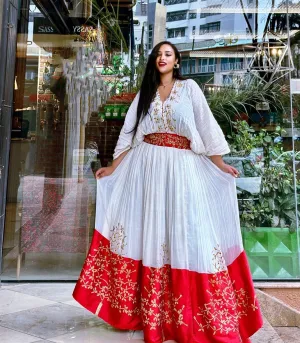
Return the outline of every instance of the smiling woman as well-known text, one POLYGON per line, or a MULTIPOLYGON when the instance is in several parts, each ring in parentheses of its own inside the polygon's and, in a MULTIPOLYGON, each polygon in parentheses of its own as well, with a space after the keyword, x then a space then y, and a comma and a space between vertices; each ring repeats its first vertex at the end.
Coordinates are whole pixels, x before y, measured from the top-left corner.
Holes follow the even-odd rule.
POLYGON ((178 67, 180 56, 176 48, 168 42, 162 42, 155 47, 150 55, 141 89, 130 108, 116 146, 112 166, 98 169, 97 174, 97 209, 95 230, 89 253, 74 291, 74 298, 85 307, 116 328, 126 330, 143 330, 145 343, 161 343, 168 340, 175 340, 179 343, 199 342, 204 343, 248 343, 249 339, 263 324, 241 238, 235 183, 236 169, 224 163, 221 156, 229 152, 229 147, 219 126, 214 118, 198 85, 191 79, 184 80, 180 75, 178 67), (148 109, 142 99, 151 99, 148 109))

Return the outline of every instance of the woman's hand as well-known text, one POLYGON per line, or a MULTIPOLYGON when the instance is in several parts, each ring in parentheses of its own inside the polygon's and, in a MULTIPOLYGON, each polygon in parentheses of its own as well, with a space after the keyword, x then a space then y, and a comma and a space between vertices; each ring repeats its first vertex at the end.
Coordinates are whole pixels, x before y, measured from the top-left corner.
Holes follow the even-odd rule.
POLYGON ((99 179, 103 177, 108 176, 112 174, 115 168, 112 166, 108 166, 110 167, 104 167, 97 170, 95 174, 96 179, 99 179))
POLYGON ((227 164, 224 163, 219 167, 223 172, 231 174, 234 177, 238 177, 239 175, 239 171, 235 168, 227 164))
POLYGON ((224 162, 221 155, 212 155, 214 156, 210 156, 210 158, 215 165, 221 170, 226 173, 228 173, 234 177, 238 177, 239 175, 239 171, 235 168, 225 163, 224 162))

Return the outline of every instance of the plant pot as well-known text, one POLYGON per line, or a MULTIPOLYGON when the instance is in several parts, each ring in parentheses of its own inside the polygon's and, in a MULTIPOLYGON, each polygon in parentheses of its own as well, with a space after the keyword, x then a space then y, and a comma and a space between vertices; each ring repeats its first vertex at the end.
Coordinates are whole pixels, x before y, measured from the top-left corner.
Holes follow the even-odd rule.
POLYGON ((257 228, 253 231, 250 231, 245 228, 242 228, 242 233, 244 246, 249 262, 253 278, 256 279, 285 279, 298 278, 300 274, 299 269, 297 233, 290 233, 289 228, 282 228, 265 227, 261 228, 257 228))
POLYGON ((293 137, 295 136, 300 137, 300 128, 294 128, 292 131, 292 128, 284 128, 284 131, 286 132, 282 132, 282 137, 293 137))

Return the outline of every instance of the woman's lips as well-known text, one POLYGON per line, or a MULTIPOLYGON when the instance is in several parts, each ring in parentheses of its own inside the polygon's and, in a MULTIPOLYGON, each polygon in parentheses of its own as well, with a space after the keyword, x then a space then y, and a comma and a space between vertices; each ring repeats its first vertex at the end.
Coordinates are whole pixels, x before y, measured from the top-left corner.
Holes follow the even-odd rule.
POLYGON ((165 63, 159 62, 161 63, 158 63, 159 66, 164 66, 168 64, 165 63))

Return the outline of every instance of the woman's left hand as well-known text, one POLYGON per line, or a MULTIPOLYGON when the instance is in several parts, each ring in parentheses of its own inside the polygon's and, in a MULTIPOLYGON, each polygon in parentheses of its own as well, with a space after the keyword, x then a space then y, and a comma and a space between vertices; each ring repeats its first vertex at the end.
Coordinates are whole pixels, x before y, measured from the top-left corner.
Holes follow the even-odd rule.
POLYGON ((231 174, 234 177, 238 177, 239 175, 239 171, 235 168, 229 165, 224 163, 221 167, 219 167, 223 172, 231 174))

